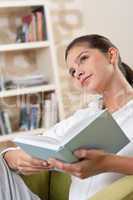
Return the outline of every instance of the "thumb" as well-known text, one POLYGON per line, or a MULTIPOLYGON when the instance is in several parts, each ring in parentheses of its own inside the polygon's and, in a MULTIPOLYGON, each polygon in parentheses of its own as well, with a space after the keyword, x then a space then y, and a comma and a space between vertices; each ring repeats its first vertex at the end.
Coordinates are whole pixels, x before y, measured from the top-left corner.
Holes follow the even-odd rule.
POLYGON ((78 149, 80 150, 76 150, 74 153, 75 156, 79 158, 87 158, 87 151, 89 150, 82 149, 78 149))
POLYGON ((81 150, 77 150, 73 153, 77 156, 75 157, 82 158, 92 159, 100 155, 103 155, 104 153, 104 151, 100 150, 90 149, 92 150, 84 149, 79 149, 81 150))
POLYGON ((63 163, 58 160, 57 160, 53 158, 50 158, 49 157, 48 162, 50 165, 50 166, 58 168, 62 168, 63 163))
POLYGON ((53 165, 54 166, 56 162, 56 159, 52 158, 49 158, 48 160, 48 164, 53 165))

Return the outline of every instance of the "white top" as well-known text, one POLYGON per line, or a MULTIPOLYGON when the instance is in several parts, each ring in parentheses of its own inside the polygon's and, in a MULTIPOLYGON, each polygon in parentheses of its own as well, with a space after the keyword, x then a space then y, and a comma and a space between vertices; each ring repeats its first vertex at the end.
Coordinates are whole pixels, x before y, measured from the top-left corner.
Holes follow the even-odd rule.
MULTIPOLYGON (((124 175, 116 173, 102 173, 102 174, 87 178, 83 180, 80 179, 75 177, 72 177, 72 182, 70 190, 69 200, 88 200, 88 198, 93 196, 94 194, 102 189, 106 186, 110 184, 120 178, 124 176, 124 175)), ((123 107, 114 113, 113 114, 114 119, 115 119, 122 129, 126 135, 130 140, 130 141, 133 141, 133 100, 131 100, 123 107)), ((133 146, 132 142, 131 142, 123 148, 118 154, 121 155, 125 155, 132 156, 133 154, 133 146)))

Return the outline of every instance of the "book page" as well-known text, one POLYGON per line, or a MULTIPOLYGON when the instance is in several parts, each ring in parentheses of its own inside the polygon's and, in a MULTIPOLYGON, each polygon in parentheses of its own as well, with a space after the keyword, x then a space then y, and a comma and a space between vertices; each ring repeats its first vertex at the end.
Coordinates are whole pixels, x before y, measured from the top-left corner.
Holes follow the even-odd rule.
POLYGON ((60 146, 60 141, 54 138, 46 136, 39 135, 35 136, 36 135, 32 136, 28 136, 27 135, 23 136, 20 136, 15 138, 14 141, 14 142, 18 142, 27 144, 35 146, 44 147, 44 148, 53 149, 55 150, 59 148, 60 146))

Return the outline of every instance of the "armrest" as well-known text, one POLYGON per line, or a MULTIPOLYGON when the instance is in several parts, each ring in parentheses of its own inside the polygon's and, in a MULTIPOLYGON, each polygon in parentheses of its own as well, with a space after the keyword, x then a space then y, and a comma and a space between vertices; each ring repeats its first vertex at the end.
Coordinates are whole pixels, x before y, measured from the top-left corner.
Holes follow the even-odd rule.
POLYGON ((108 186, 106 188, 99 192, 90 199, 88 200, 132 200, 133 198, 133 176, 127 176, 123 178, 122 178, 108 186))

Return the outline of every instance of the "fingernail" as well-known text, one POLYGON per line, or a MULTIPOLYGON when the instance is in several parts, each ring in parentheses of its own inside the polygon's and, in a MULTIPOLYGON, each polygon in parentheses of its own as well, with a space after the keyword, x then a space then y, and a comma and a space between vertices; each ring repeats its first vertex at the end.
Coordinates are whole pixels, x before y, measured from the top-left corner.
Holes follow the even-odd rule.
POLYGON ((50 158, 48 159, 48 163, 54 162, 54 159, 50 158))
POLYGON ((77 156, 80 155, 80 151, 78 150, 77 150, 73 153, 77 156))

